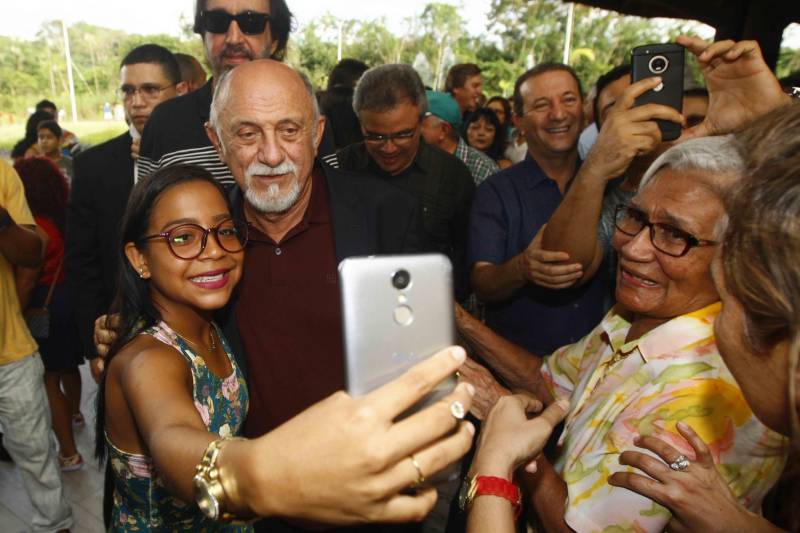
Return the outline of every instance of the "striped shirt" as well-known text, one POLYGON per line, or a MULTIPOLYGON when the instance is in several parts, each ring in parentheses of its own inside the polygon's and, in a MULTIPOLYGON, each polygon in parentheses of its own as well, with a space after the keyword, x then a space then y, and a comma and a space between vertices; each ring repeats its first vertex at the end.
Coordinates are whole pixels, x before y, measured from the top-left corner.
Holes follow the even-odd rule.
POLYGON ((140 150, 139 165, 139 178, 144 177, 160 168, 177 164, 194 164, 206 169, 226 188, 234 185, 235 181, 226 164, 221 160, 206 133, 204 125, 208 120, 212 98, 213 81, 209 80, 202 88, 182 96, 165 101, 155 108, 144 129, 140 150))

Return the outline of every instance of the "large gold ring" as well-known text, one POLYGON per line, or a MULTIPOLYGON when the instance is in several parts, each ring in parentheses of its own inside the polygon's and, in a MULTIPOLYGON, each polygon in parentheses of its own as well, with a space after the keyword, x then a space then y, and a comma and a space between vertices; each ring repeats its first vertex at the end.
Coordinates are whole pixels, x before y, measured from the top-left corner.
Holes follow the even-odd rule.
POLYGON ((417 473, 417 477, 416 481, 412 484, 412 488, 415 488, 425 482, 425 477, 419 464, 413 454, 409 456, 411 461, 412 465, 415 469, 417 473))

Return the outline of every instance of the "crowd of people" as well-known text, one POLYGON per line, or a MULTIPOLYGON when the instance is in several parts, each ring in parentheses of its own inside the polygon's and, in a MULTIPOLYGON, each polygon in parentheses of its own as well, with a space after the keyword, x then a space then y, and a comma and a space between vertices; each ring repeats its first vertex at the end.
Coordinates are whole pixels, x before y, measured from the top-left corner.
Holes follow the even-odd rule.
POLYGON ((105 466, 104 526, 111 531, 341 531, 510 532, 526 526, 545 531, 798 531, 796 462, 800 455, 800 311, 800 104, 766 66, 757 43, 676 39, 699 63, 706 86, 685 89, 682 111, 658 104, 636 105, 637 98, 659 86, 658 77, 632 82, 630 65, 619 65, 596 80, 588 95, 571 66, 545 62, 519 74, 512 95, 485 97, 480 66, 466 62, 450 68, 443 91, 428 89, 412 66, 343 59, 318 91, 303 73, 283 63, 294 19, 285 0, 197 0, 193 30, 202 38, 211 79, 196 59, 153 44, 139 45, 120 59, 119 93, 130 130, 95 147, 84 146, 58 124, 55 104, 44 99, 29 118, 12 165, 0 161, 0 414, 4 445, 34 506, 34 531, 65 531, 74 526, 61 478, 93 459, 78 453, 73 429, 95 419, 97 457, 105 466), (363 397, 347 395, 337 265, 348 256, 427 253, 445 254, 453 265, 453 301, 459 341, 363 397), (80 366, 86 358, 99 385, 96 417, 80 411, 80 366), (446 397, 407 417, 400 416, 456 371, 460 382, 446 397), (456 463, 464 478, 434 485, 425 480, 456 463), (679 140, 664 141, 657 120, 681 124, 679 140))

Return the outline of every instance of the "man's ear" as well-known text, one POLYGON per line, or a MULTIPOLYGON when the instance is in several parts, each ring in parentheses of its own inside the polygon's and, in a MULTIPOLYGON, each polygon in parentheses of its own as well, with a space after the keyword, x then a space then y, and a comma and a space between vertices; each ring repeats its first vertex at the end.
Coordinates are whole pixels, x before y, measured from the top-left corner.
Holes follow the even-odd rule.
POLYGON ((176 85, 176 91, 179 96, 181 96, 190 92, 190 88, 188 82, 184 81, 182 81, 177 84, 176 85))
POLYGON ((440 132, 438 140, 440 144, 442 142, 451 135, 451 130, 454 130, 453 126, 448 122, 442 121, 440 125, 440 132))
POLYGON ((143 279, 147 279, 150 277, 150 273, 146 259, 139 249, 136 246, 132 241, 125 244, 124 251, 126 257, 129 263, 136 273, 143 279))
POLYGON ((224 157, 225 153, 224 148, 215 128, 208 121, 204 123, 204 128, 208 137, 218 154, 220 158, 224 161, 224 157))

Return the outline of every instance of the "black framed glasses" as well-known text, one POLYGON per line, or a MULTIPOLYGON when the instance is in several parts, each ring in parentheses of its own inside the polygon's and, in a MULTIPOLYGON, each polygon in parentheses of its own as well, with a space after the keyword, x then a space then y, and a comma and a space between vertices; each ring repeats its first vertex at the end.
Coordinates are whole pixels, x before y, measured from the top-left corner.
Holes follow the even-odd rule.
POLYGON ((615 228, 627 236, 637 236, 645 227, 649 227, 649 236, 654 247, 661 252, 674 257, 681 257, 687 254, 690 249, 695 247, 716 245, 716 241, 700 239, 685 231, 668 224, 650 222, 644 212, 631 206, 618 205, 615 210, 615 228))
POLYGON ((265 13, 250 11, 245 11, 234 15, 222 9, 212 10, 203 11, 201 16, 202 26, 208 32, 219 34, 223 34, 227 32, 232 21, 235 20, 239 28, 244 34, 251 35, 255 35, 263 33, 271 18, 270 13, 265 13))
POLYGON ((174 84, 162 86, 146 83, 139 86, 129 85, 122 85, 117 91, 120 98, 126 101, 131 99, 138 93, 145 99, 151 100, 158 98, 163 91, 175 86, 174 84))
POLYGON ((206 247, 209 234, 213 234, 220 247, 230 253, 235 253, 244 249, 248 239, 248 226, 246 222, 232 219, 225 219, 215 226, 207 229, 197 224, 189 223, 176 226, 167 231, 141 238, 139 242, 145 242, 157 239, 164 239, 173 255, 180 259, 191 260, 200 256, 206 247))
POLYGON ((382 145, 390 141, 391 141, 395 144, 403 144, 413 138, 417 132, 416 128, 414 129, 407 130, 387 135, 371 133, 364 134, 364 141, 371 144, 382 145))

